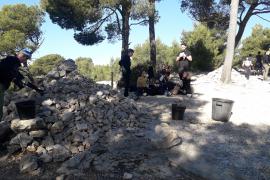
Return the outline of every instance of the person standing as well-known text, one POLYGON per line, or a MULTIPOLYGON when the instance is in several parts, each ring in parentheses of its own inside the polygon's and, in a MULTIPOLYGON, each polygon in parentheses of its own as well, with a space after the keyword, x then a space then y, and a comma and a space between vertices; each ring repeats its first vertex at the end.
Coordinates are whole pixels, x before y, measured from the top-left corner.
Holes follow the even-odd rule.
POLYGON ((249 56, 245 58, 245 59, 242 63, 242 67, 244 68, 245 72, 245 76, 248 81, 249 79, 249 77, 251 73, 251 69, 253 65, 252 62, 252 56, 250 53, 249 56))
POLYGON ((256 60, 255 67, 258 74, 262 74, 262 56, 260 51, 259 50, 256 56, 256 60))
POLYGON ((264 69, 263 74, 263 80, 267 80, 268 79, 268 75, 270 66, 270 47, 268 51, 267 50, 264 56, 263 57, 263 65, 264 69))
POLYGON ((131 73, 131 57, 133 56, 134 52, 134 50, 132 49, 128 49, 127 53, 124 55, 122 57, 119 63, 119 64, 121 67, 122 75, 124 82, 124 88, 125 88, 124 92, 124 96, 127 97, 129 94, 130 77, 131 73))
POLYGON ((176 60, 178 63, 179 69, 178 67, 178 72, 180 80, 183 82, 183 90, 184 94, 192 94, 191 90, 190 81, 191 76, 189 72, 189 64, 192 60, 192 56, 190 51, 187 49, 187 45, 184 43, 182 43, 181 46, 181 50, 182 50, 176 58, 176 60))
POLYGON ((179 65, 178 71, 180 78, 183 76, 183 73, 188 71, 189 69, 189 62, 193 61, 192 60, 191 52, 187 49, 187 45, 184 43, 182 43, 181 46, 181 51, 177 57, 176 56, 176 60, 178 63, 178 67, 179 65))
POLYGON ((38 89, 36 86, 29 82, 25 83, 23 82, 24 76, 20 73, 19 69, 22 65, 22 63, 25 67, 27 60, 31 58, 32 53, 28 50, 26 49, 21 50, 16 56, 8 56, 5 58, 0 60, 0 121, 2 120, 3 112, 4 98, 4 94, 7 89, 8 89, 11 83, 12 82, 21 89, 25 86, 27 86, 33 89, 34 89, 41 94, 43 94, 43 90, 38 89))

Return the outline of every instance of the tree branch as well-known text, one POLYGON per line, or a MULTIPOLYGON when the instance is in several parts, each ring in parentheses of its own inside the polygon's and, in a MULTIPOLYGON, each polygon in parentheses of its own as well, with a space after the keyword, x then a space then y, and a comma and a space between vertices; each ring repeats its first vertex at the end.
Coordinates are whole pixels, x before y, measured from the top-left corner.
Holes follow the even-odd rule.
POLYGON ((130 26, 143 24, 148 22, 150 20, 142 20, 142 21, 135 23, 130 24, 130 26))
POLYGON ((113 11, 110 13, 105 17, 96 23, 97 24, 93 30, 91 31, 95 32, 102 26, 105 21, 106 23, 106 21, 110 16, 116 12, 117 11, 113 9, 109 9, 113 11))
POLYGON ((242 8, 242 12, 240 14, 239 19, 239 23, 241 23, 243 19, 242 17, 244 12, 245 12, 246 8, 242 2, 240 5, 242 8))
POLYGON ((270 12, 270 8, 269 10, 263 11, 255 11, 252 13, 253 15, 262 14, 269 13, 270 12))

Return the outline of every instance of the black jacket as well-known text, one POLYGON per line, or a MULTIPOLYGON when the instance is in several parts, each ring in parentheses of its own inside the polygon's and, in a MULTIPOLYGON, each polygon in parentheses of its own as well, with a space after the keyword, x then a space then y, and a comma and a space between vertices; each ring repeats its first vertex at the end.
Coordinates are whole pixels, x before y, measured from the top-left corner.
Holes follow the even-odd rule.
POLYGON ((268 55, 264 55, 262 61, 263 59, 263 63, 268 64, 270 64, 270 56, 268 55))
POLYGON ((121 61, 119 63, 122 68, 125 72, 126 73, 130 73, 131 71, 130 67, 131 65, 131 61, 130 56, 126 55, 124 55, 121 59, 121 61))
POLYGON ((4 87, 4 89, 8 89, 12 80, 19 88, 23 88, 24 86, 25 85, 39 92, 41 91, 36 86, 29 82, 26 84, 23 83, 24 76, 19 72, 19 68, 21 65, 21 63, 19 59, 15 56, 7 56, 7 57, 1 60, 0 61, 0 82, 4 87))
POLYGON ((0 83, 5 87, 3 88, 8 89, 12 81, 20 88, 24 87, 23 86, 22 79, 24 78, 22 74, 19 72, 19 68, 21 65, 21 63, 19 59, 15 56, 7 56, 7 57, 1 60, 0 61, 0 83))

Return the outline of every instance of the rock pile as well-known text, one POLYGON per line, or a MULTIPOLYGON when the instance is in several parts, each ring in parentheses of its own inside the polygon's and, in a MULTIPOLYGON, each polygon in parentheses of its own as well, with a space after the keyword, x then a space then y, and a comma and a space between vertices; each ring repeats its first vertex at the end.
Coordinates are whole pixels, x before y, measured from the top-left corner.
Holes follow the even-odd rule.
MULTIPOLYGON (((7 94, 5 98, 4 115, 5 121, 10 122, 11 129, 17 134, 10 140, 8 148, 9 152, 12 153, 20 150, 30 152, 26 157, 22 158, 20 167, 22 172, 39 172, 39 167, 37 161, 41 161, 45 163, 52 162, 62 162, 71 158, 76 159, 71 163, 81 162, 82 158, 90 157, 92 150, 101 151, 99 147, 103 147, 109 140, 112 133, 115 129, 125 129, 131 132, 137 132, 141 129, 145 128, 145 123, 151 119, 145 109, 139 108, 133 100, 124 97, 114 90, 111 90, 109 86, 99 85, 93 81, 79 75, 73 60, 66 60, 61 64, 45 76, 38 78, 37 83, 45 90, 45 94, 41 96, 34 91, 28 90, 29 91, 22 90, 7 94), (21 120, 17 118, 15 102, 34 98, 36 102, 36 118, 21 120)), ((84 167, 89 167, 91 162, 88 161, 84 167)))
MULTIPOLYGON (((223 66, 222 66, 217 69, 213 71, 212 71, 206 75, 204 75, 202 74, 197 77, 196 82, 196 83, 207 82, 216 83, 220 83, 221 73, 222 75, 223 66)), ((245 76, 239 72, 234 69, 232 69, 231 74, 232 81, 233 83, 237 82, 238 83, 245 82, 246 80, 245 76)))

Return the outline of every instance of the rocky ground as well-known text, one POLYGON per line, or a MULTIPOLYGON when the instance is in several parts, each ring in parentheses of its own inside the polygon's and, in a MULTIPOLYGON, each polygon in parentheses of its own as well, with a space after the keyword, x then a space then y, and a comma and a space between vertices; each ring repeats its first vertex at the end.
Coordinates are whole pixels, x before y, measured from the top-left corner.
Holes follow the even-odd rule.
POLYGON ((12 129, 10 139, 2 145, 0 164, 0 179, 123 179, 240 179, 270 179, 269 129, 270 119, 267 100, 259 100, 269 98, 269 82, 260 80, 254 76, 248 81, 239 73, 233 70, 232 77, 233 81, 231 85, 223 85, 219 83, 220 69, 207 74, 193 76, 197 79, 192 84, 195 92, 192 97, 182 96, 153 96, 141 97, 137 102, 129 98, 125 98, 115 90, 111 90, 109 86, 96 84, 92 81, 82 77, 76 72, 76 65, 72 62, 66 61, 47 75, 40 78, 38 83, 45 89, 45 93, 42 97, 33 91, 21 91, 7 95, 5 101, 5 120, 1 125, 2 130, 12 129), (231 119, 227 123, 211 120, 212 98, 222 98, 234 100, 231 119), (33 119, 19 120, 15 108, 15 101, 29 99, 36 99, 37 116, 33 119), (187 106, 183 120, 171 120, 171 106, 175 103, 187 106))
POLYGON ((109 86, 96 84, 96 83, 79 75, 76 70, 76 64, 72 61, 65 61, 45 76, 37 78, 37 84, 46 91, 42 96, 32 90, 28 89, 7 93, 5 97, 4 120, 0 125, 1 131, 2 152, 0 178, 23 179, 68 179, 72 178, 79 179, 164 179, 168 178, 187 179, 195 179, 200 177, 178 167, 172 167, 166 155, 176 144, 180 145, 181 141, 176 132, 169 129, 164 129, 160 126, 153 126, 158 120, 145 108, 132 99, 124 97, 115 90, 111 90, 109 86), (36 118, 19 119, 16 110, 16 101, 35 100, 36 118), (157 135, 151 136, 155 131, 157 135), (4 136, 9 135, 10 139, 4 136))
POLYGON ((179 146, 175 147, 175 154, 169 154, 169 159, 174 165, 183 167, 187 170, 200 175, 208 179, 243 179, 247 180, 260 179, 270 179, 270 154, 268 150, 270 146, 270 117, 269 104, 268 100, 270 96, 270 81, 262 81, 260 76, 253 76, 247 81, 244 76, 233 69, 232 76, 232 84, 228 85, 222 85, 219 81, 221 69, 218 69, 210 73, 198 75, 194 77, 193 86, 195 92, 192 98, 184 96, 178 96, 167 98, 163 96, 157 97, 145 97, 140 100, 143 106, 147 106, 158 115, 162 125, 171 130, 176 130, 178 135, 183 139, 183 143, 179 146), (227 123, 212 120, 212 98, 220 98, 232 100, 234 101, 231 118, 227 123), (179 103, 187 107, 183 121, 171 121, 171 103, 179 103))

